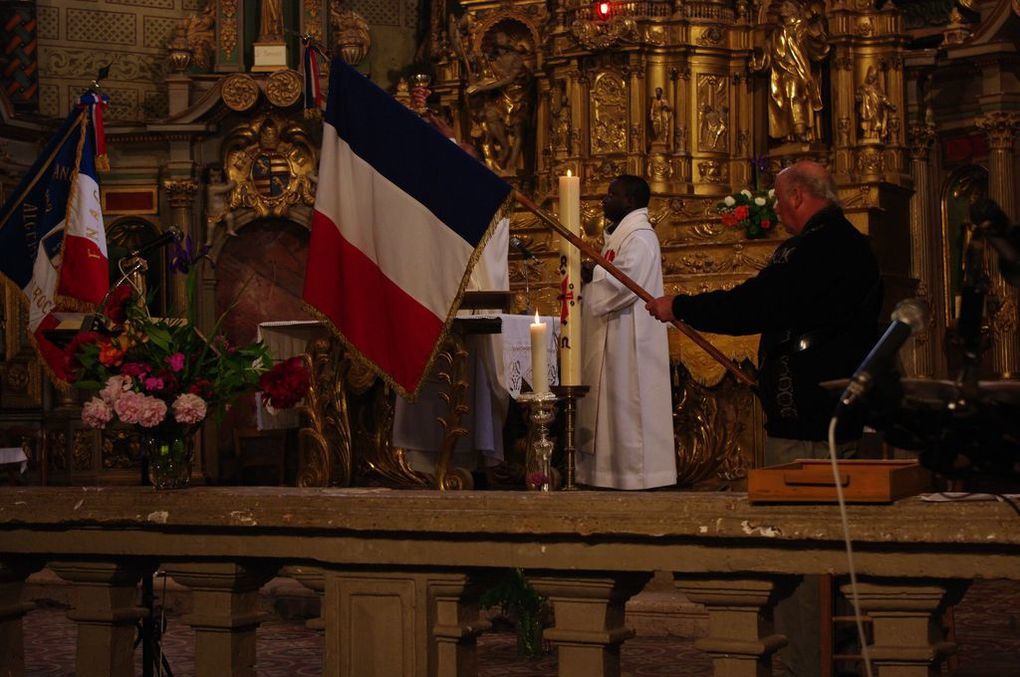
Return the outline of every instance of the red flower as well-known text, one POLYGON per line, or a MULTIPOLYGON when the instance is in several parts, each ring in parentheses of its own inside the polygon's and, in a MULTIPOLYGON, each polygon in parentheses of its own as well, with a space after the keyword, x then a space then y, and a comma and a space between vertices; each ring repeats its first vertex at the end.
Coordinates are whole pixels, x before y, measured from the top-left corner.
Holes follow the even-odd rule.
POLYGON ((263 400, 276 409, 286 409, 294 406, 304 397, 310 386, 310 377, 301 357, 293 357, 285 361, 277 364, 271 369, 260 377, 259 387, 263 392, 263 400))
POLYGON ((125 320, 127 307, 133 296, 133 290, 129 284, 122 284, 115 289, 107 303, 105 310, 105 315, 115 324, 120 324, 125 320))
POLYGON ((733 215, 739 222, 747 218, 749 214, 749 208, 745 205, 740 205, 733 210, 733 215))
POLYGON ((199 378, 188 388, 188 392, 207 400, 211 398, 213 394, 212 383, 206 379, 202 378, 199 378))
POLYGON ((771 220, 766 218, 763 218, 760 223, 761 228, 764 230, 769 230, 771 227, 771 220))

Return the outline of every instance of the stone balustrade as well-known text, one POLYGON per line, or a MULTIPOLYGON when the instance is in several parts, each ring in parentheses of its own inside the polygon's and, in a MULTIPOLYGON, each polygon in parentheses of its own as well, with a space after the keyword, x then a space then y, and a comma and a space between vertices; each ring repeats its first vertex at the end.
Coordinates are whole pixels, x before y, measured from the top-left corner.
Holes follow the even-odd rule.
MULTIPOLYGON (((712 656, 717 676, 767 675, 771 654, 787 641, 770 627, 771 607, 803 574, 846 573, 847 566, 837 508, 825 505, 751 506, 742 494, 583 492, 437 492, 370 489, 203 488, 161 493, 144 487, 16 488, 0 490, 0 675, 24 674, 21 586, 28 575, 46 564, 74 585, 76 601, 68 616, 78 624, 77 675, 130 675, 133 623, 144 611, 136 606, 136 583, 158 567, 194 591, 194 611, 182 620, 195 629, 197 675, 218 677, 255 675, 254 633, 261 619, 254 596, 262 583, 285 565, 324 597, 325 675, 466 677, 476 674, 475 638, 488 627, 478 616, 478 598, 497 569, 520 566, 552 603, 556 622, 544 635, 558 650, 559 675, 593 677, 620 675, 620 644, 630 638, 623 607, 654 571, 673 571, 677 587, 708 610, 710 631, 697 645, 712 656)), ((952 647, 930 630, 946 605, 975 577, 1020 579, 1020 534, 1015 513, 1002 503, 927 503, 910 498, 889 506, 851 506, 849 512, 863 607, 872 620, 874 660, 883 677, 924 676, 952 647)))

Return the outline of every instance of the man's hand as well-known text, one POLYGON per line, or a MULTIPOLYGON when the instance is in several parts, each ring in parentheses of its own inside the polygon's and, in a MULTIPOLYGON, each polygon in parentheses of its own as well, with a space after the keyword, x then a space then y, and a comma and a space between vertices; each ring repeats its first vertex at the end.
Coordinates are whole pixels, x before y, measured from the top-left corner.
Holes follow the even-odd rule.
POLYGON ((645 307, 652 316, 663 322, 671 322, 676 319, 673 314, 672 306, 673 296, 663 296, 651 301, 647 302, 645 307))
POLYGON ((588 259, 583 261, 582 260, 580 271, 582 282, 586 284, 592 282, 594 269, 597 264, 592 260, 588 259))

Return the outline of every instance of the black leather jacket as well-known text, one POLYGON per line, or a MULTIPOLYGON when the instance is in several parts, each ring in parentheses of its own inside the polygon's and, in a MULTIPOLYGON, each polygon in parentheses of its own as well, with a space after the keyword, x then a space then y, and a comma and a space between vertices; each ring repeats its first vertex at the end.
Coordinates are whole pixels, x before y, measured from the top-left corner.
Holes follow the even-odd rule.
MULTIPOLYGON (((817 385, 821 382, 850 376, 877 339, 878 317, 883 294, 877 263, 867 238, 857 231, 836 205, 820 210, 808 221, 801 233, 786 240, 776 249, 767 266, 756 275, 731 290, 674 297, 673 315, 699 330, 734 335, 760 333, 758 394, 766 416, 766 429, 771 437, 825 441, 829 422, 839 393, 828 392, 817 385)), ((839 430, 840 439, 850 439, 860 435, 860 422, 850 422, 839 430)))

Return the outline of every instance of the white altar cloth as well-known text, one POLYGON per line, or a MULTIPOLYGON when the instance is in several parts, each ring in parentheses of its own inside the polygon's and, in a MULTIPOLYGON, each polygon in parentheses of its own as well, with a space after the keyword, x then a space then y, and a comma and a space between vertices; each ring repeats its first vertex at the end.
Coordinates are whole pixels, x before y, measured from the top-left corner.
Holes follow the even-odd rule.
MULTIPOLYGON (((460 438, 455 448, 455 466, 471 468, 475 466, 475 452, 480 452, 488 463, 497 463, 503 460, 502 430, 510 398, 519 396, 523 383, 532 383, 529 328, 534 315, 482 314, 469 316, 480 318, 499 318, 502 326, 501 334, 466 336, 469 353, 469 410, 462 423, 469 431, 469 435, 460 438)), ((421 452, 430 456, 440 449, 443 431, 436 418, 448 416, 447 406, 440 396, 444 386, 432 373, 428 376, 416 402, 412 403, 397 397, 392 445, 413 452, 421 452)), ((558 384, 556 352, 559 327, 559 317, 544 316, 540 319, 551 327, 546 333, 549 371, 546 377, 550 385, 558 384)), ((429 472, 434 461, 409 452, 408 458, 414 468, 429 472)))
POLYGON ((27 457, 22 447, 10 447, 8 448, 0 448, 0 465, 20 463, 19 473, 24 473, 27 468, 27 457))

